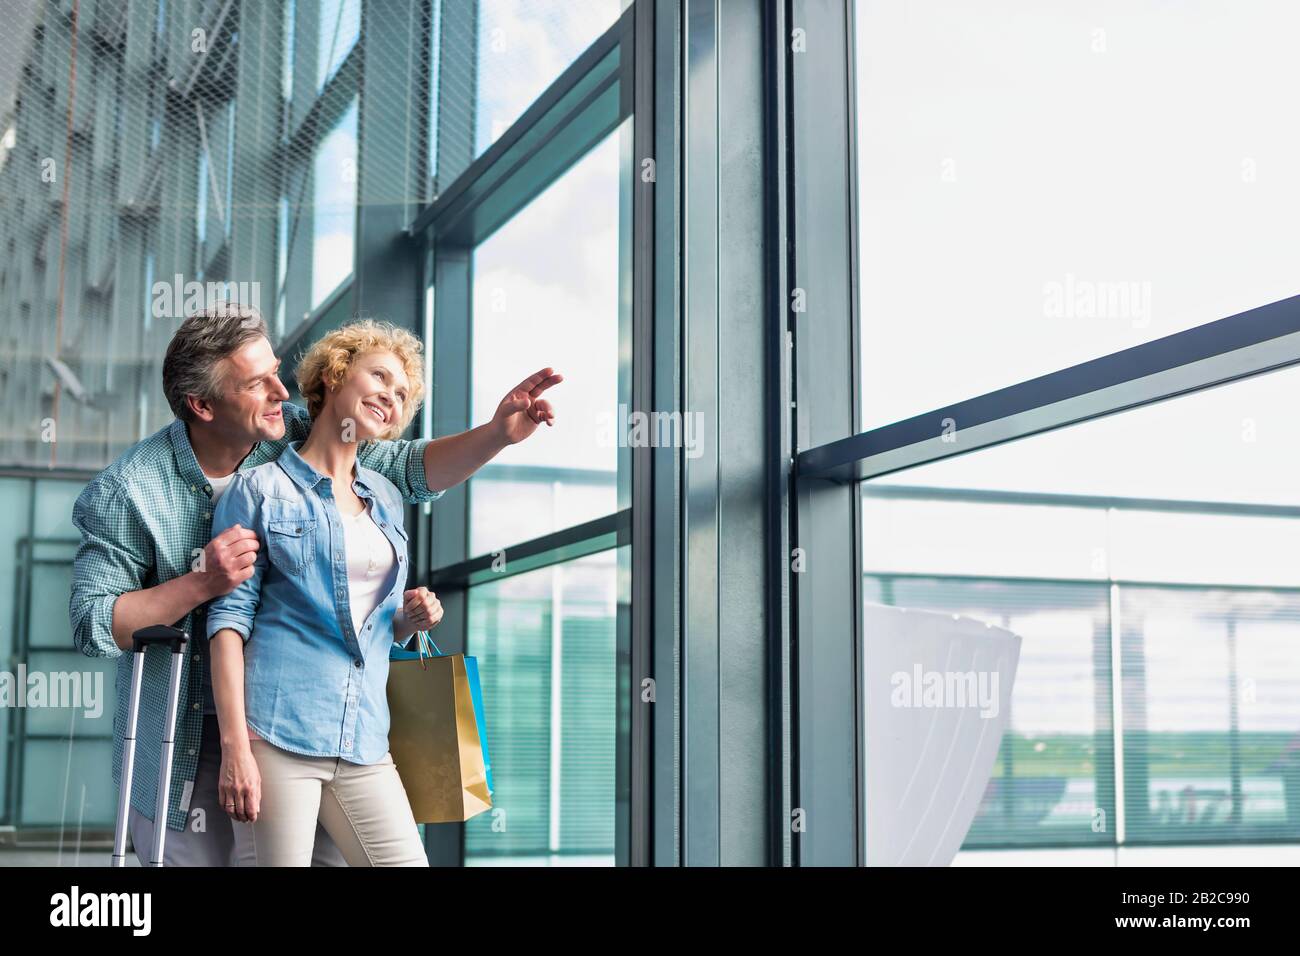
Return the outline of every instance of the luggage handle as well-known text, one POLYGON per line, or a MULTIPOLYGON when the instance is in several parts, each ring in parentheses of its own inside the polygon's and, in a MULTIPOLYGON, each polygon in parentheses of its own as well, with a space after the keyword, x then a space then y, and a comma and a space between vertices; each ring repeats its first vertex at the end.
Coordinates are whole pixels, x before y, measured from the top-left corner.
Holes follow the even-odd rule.
POLYGON ((125 844, 132 793, 135 749, 140 693, 142 684, 144 653, 149 646, 157 644, 171 645, 171 660, 167 710, 161 749, 154 822, 154 837, 149 866, 163 867, 164 847, 167 825, 169 791, 181 677, 182 657, 189 640, 189 634, 177 628, 164 625, 155 625, 135 631, 133 635, 133 661, 127 727, 124 741, 120 788, 112 861, 112 867, 125 867, 125 844))
POLYGON ((182 654, 189 637, 187 633, 174 627, 163 625, 154 625, 136 631, 133 635, 134 653, 141 653, 150 645, 162 643, 170 644, 173 654, 182 654))

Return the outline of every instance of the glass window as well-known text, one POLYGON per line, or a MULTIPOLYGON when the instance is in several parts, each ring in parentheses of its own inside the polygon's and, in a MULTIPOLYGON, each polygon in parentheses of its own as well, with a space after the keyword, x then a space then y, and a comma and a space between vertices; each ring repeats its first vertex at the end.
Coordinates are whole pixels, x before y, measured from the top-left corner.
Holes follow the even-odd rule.
MULTIPOLYGON (((488 422, 506 391, 543 366, 552 366, 566 378, 544 397, 554 401, 560 426, 544 427, 527 441, 506 449, 470 481, 470 552, 481 554, 616 511, 618 448, 615 438, 619 401, 620 229, 620 176, 628 175, 620 158, 620 130, 615 131, 473 252, 472 421, 488 422)), ((621 128, 630 133, 630 119, 621 128)))
POLYGON ((1200 5, 1196 16, 1171 17, 1161 0, 1142 0, 1105 9, 1058 1, 1036 4, 1031 14, 947 0, 855 0, 856 106, 862 419, 868 429, 1294 295, 1300 236, 1291 226, 1300 210, 1300 128, 1285 121, 1300 74, 1289 40, 1300 27, 1300 8, 1281 2, 1245 5, 1216 0, 1200 5))
POLYGON ((553 0, 480 0, 478 99, 475 156, 485 151, 589 45, 616 21, 630 0, 585 0, 581 3, 558 3, 553 0))
POLYGON ((31 688, 38 677, 47 688, 68 695, 55 706, 0 708, 0 731, 13 734, 7 756, 0 761, 0 783, 10 799, 0 802, 0 825, 60 831, 59 861, 72 865, 85 831, 108 831, 112 827, 117 796, 111 773, 113 713, 115 709, 117 661, 87 658, 74 648, 67 615, 49 615, 48 608, 67 605, 77 538, 70 517, 72 504, 84 486, 80 481, 45 478, 38 481, 11 478, 0 482, 0 501, 9 506, 7 513, 24 517, 6 524, 0 534, 0 571, 15 584, 0 597, 0 612, 16 626, 0 638, 0 656, 22 667, 31 688))
POLYGON ((550 863, 614 865, 615 843, 617 657, 616 644, 618 550, 613 550, 475 587, 469 597, 468 652, 478 657, 493 780, 493 809, 470 820, 464 829, 467 865, 550 863))
POLYGON ((1152 404, 1125 413, 950 458, 874 480, 871 484, 947 486, 1023 492, 1050 492, 1262 504, 1300 505, 1300 487, 1294 479, 1294 450, 1300 446, 1300 422, 1291 410, 1300 384, 1300 369, 1291 368, 1152 404))
POLYGON ((286 0, 282 25, 284 32, 284 51, 282 63, 281 92, 283 99, 287 101, 292 98, 292 92, 295 61, 295 24, 297 0, 286 0))
POLYGON ((1084 845, 1114 843, 1108 827, 1092 827, 1098 810, 1103 811, 1102 823, 1115 819, 1109 712, 1109 635, 1109 595, 1105 585, 922 574, 868 571, 865 581, 869 601, 968 616, 1018 633, 1023 641, 1006 733, 992 775, 965 841, 967 847, 1018 845, 1084 845))
POLYGON ((321 89, 336 72, 356 44, 360 36, 361 20, 361 0, 320 0, 317 36, 317 90, 321 89))
POLYGON ((208 166, 207 151, 200 148, 198 159, 196 224, 196 235, 198 246, 200 267, 206 263, 209 250, 206 246, 207 230, 208 190, 208 179, 209 173, 208 166))
POLYGON ((1146 692, 1125 695, 1125 776, 1132 781, 1127 828, 1129 842, 1181 843, 1300 837, 1300 717, 1296 701, 1300 678, 1300 593, 1293 590, 1136 587, 1123 589, 1122 611, 1125 671, 1134 671, 1133 686, 1146 692))
POLYGON ((1010 629, 1023 639, 1008 728, 966 848, 985 846, 1182 843, 1293 839, 1300 831, 1300 688, 1300 503, 1287 477, 1297 438, 1287 402, 1300 383, 1300 369, 1288 369, 861 483, 866 601, 963 614, 1010 629))
POLYGON ((353 271, 357 194, 357 137, 358 103, 355 97, 339 123, 320 143, 313 161, 314 202, 311 212, 313 222, 311 310, 321 304, 353 271))
POLYGON ((434 0, 431 4, 431 24, 428 56, 429 60, 428 72, 429 80, 428 100, 429 114, 428 148, 427 153, 427 169, 428 189, 424 197, 425 201, 432 201, 435 197, 432 190, 437 163, 438 149, 439 93, 442 36, 441 29, 442 0, 434 0))

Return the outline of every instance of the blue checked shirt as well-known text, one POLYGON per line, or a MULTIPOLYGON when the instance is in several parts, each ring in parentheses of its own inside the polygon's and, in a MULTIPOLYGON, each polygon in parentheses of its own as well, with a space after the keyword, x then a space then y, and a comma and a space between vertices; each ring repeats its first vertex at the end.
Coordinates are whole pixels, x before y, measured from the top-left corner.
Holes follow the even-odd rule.
MULTIPOLYGON (((123 653, 113 640, 111 629, 113 605, 120 594, 155 586, 192 571, 192 562, 212 538, 212 488, 195 459, 184 422, 176 421, 135 445, 88 483, 73 507, 73 522, 82 536, 74 564, 69 610, 75 646, 88 656, 118 658, 114 728, 113 780, 119 788, 133 655, 123 653)), ((184 656, 172 777, 170 782, 168 826, 178 830, 184 828, 196 772, 203 720, 202 685, 208 679, 206 661, 196 642, 206 640, 205 605, 178 621, 169 623, 191 633, 192 642, 184 656)), ((149 819, 153 818, 170 666, 170 652, 156 646, 145 652, 131 804, 149 819)), ((443 492, 431 492, 424 479, 423 454, 428 440, 364 443, 358 450, 358 463, 387 477, 406 501, 416 503, 436 500, 443 492)), ((258 443, 240 466, 241 472, 277 459, 289 442, 306 438, 311 421, 303 408, 284 402, 285 438, 258 443)))
POLYGON ((225 628, 236 630, 244 640, 246 720, 249 726, 268 743, 295 753, 368 765, 382 760, 388 750, 389 713, 386 692, 394 616, 401 603, 408 565, 402 503, 397 489, 378 472, 357 466, 351 486, 358 497, 371 502, 370 515, 393 549, 397 566, 388 590, 356 631, 353 620, 343 523, 330 480, 300 456, 299 442, 291 443, 278 460, 237 475, 215 506, 213 530, 217 534, 236 524, 252 530, 268 546, 258 552, 252 576, 208 605, 207 638, 225 628))

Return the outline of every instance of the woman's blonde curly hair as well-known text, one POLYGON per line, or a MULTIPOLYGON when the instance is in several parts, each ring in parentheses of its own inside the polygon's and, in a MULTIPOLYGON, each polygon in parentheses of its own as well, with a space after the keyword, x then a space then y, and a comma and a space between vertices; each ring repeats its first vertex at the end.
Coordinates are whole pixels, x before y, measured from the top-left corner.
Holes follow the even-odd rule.
POLYGON ((395 439, 401 436, 418 410, 424 397, 423 347, 421 341, 412 333, 389 322, 362 318, 332 331, 314 343, 298 364, 296 375, 299 390, 313 419, 319 416, 323 408, 328 389, 343 382, 349 369, 359 356, 374 351, 389 351, 398 357, 409 380, 408 396, 399 419, 380 435, 379 439, 395 439))

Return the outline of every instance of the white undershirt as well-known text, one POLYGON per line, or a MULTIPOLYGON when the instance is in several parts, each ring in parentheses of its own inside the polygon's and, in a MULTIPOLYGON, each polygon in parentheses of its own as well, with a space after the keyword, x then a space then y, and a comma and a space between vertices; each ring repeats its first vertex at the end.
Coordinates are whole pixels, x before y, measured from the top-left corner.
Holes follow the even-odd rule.
POLYGON ((397 558, 393 547, 373 519, 369 501, 365 501, 367 506, 355 516, 341 515, 344 532, 350 602, 354 631, 359 635, 366 620, 393 587, 397 572, 397 558))
POLYGON ((214 477, 204 474, 212 488, 212 502, 214 506, 233 479, 234 475, 238 472, 232 472, 231 474, 223 477, 214 477))

